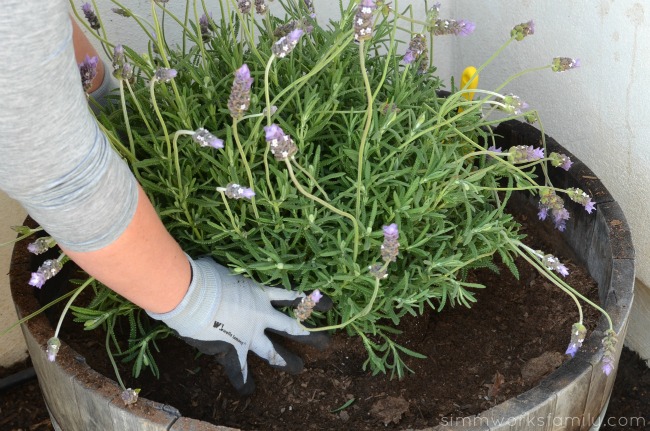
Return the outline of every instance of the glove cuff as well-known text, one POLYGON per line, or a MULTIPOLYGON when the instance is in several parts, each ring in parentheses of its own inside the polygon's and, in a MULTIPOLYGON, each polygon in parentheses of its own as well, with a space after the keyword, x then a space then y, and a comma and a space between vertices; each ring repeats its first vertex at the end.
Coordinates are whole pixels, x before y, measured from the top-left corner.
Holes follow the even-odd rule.
POLYGON ((198 332, 210 324, 209 320, 213 318, 217 309, 221 302, 222 290, 222 283, 220 275, 212 267, 216 264, 208 259, 195 261, 187 255, 192 271, 192 279, 187 292, 179 304, 172 310, 166 313, 146 313, 154 319, 163 321, 168 326, 178 332, 179 336, 194 338, 198 332))

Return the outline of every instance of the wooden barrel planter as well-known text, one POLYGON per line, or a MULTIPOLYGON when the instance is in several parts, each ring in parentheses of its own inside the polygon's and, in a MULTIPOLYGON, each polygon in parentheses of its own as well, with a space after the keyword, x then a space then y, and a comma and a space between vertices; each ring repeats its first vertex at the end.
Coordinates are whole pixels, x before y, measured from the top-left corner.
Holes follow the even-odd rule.
MULTIPOLYGON (((92 370, 81 356, 63 341, 55 363, 48 362, 45 353, 46 344, 54 331, 45 315, 40 315, 21 325, 55 429, 65 431, 110 430, 129 431, 173 431, 230 430, 234 428, 215 425, 182 416, 176 408, 141 398, 135 405, 125 406, 120 397, 120 388, 114 381, 92 370)), ((607 327, 605 319, 601 318, 598 327, 590 332, 577 356, 566 362, 534 388, 473 417, 458 420, 453 424, 443 424, 429 430, 459 429, 478 430, 591 430, 604 414, 615 379, 615 372, 608 376, 603 373, 599 364, 602 352, 601 340, 607 327)), ((613 318, 614 328, 619 335, 616 358, 620 357, 633 297, 634 275, 634 251, 628 226, 621 208, 591 170, 553 140, 547 137, 547 150, 561 152, 570 156, 575 163, 570 171, 552 170, 552 181, 558 188, 578 187, 588 192, 597 204, 597 211, 590 215, 583 210, 574 210, 562 237, 598 284, 601 304, 613 318)), ((40 306, 26 285, 35 266, 21 247, 15 249, 11 269, 11 289, 20 317, 28 315, 40 306)), ((541 133, 531 126, 517 122, 506 122, 495 130, 500 137, 497 146, 507 148, 513 145, 538 145, 541 133)))

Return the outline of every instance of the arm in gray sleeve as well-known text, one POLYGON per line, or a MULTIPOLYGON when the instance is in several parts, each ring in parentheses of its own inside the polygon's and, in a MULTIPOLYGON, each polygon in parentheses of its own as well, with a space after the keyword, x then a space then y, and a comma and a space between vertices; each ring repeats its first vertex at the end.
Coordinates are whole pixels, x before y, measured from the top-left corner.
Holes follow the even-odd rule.
POLYGON ((64 247, 80 252, 97 250, 110 244, 121 235, 133 217, 137 203, 137 184, 128 167, 110 145, 89 110, 74 55, 68 5, 65 0, 5 0, 0 11, 0 188, 23 205, 30 215, 64 247))

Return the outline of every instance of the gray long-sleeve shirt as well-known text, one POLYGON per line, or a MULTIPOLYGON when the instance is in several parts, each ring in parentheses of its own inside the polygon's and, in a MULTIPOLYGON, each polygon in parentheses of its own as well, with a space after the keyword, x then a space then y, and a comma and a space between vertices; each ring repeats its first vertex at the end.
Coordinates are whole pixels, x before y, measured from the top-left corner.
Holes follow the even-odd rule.
POLYGON ((132 219, 137 203, 137 183, 126 165, 112 148, 91 114, 81 86, 79 70, 74 58, 68 2, 64 0, 5 0, 0 11, 0 188, 23 205, 30 215, 63 246, 75 251, 91 251, 105 247, 118 238, 132 219))

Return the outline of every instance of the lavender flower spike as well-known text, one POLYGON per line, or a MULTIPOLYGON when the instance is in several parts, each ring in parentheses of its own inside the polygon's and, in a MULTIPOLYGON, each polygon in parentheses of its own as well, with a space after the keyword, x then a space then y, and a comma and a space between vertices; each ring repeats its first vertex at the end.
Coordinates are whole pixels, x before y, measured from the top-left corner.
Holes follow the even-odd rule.
POLYGON ((375 0, 361 0, 354 19, 354 26, 355 40, 359 41, 363 40, 367 40, 371 38, 373 29, 373 13, 376 8, 376 4, 375 0))
POLYGON ((511 37, 514 37, 517 41, 521 41, 526 37, 534 34, 534 22, 531 20, 527 22, 519 24, 514 27, 511 32, 511 37))
POLYGON ((439 36, 447 35, 466 36, 470 34, 474 31, 476 26, 475 23, 465 20, 441 19, 437 19, 433 27, 433 31, 434 35, 439 36))
POLYGON ((154 75, 155 80, 167 83, 177 76, 177 72, 175 69, 165 68, 160 67, 156 71, 154 75))
POLYGON ((61 344, 60 340, 55 337, 53 337, 48 340, 46 351, 47 358, 49 362, 55 362, 57 354, 58 354, 61 344))
POLYGON ((255 5, 257 14, 262 15, 263 15, 268 11, 268 7, 266 4, 265 0, 255 0, 255 5))
POLYGON ((238 119, 242 117, 244 112, 250 107, 250 91, 252 86, 253 80, 248 66, 245 64, 235 72, 235 77, 228 103, 228 107, 232 117, 238 119))
POLYGON ((399 251, 399 244, 398 240, 399 236, 399 232, 398 227, 396 223, 391 224, 383 227, 384 241, 381 247, 381 255, 383 260, 387 262, 396 262, 399 251))
POLYGON ((255 193, 252 189, 241 186, 235 183, 229 183, 225 189, 220 187, 216 189, 219 191, 223 191, 229 199, 251 199, 254 195, 255 197, 255 193))
POLYGON ((285 133, 277 124, 272 124, 264 127, 265 133, 265 140, 269 143, 271 152, 277 161, 285 160, 294 156, 297 151, 297 147, 291 137, 285 133))
POLYGON ((573 324, 572 328, 571 339, 568 347, 565 353, 566 354, 572 357, 574 357, 577 352, 582 345, 586 336, 587 328, 580 322, 578 322, 573 324))
POLYGON ((603 358, 601 359, 602 369, 605 374, 609 376, 615 367, 615 363, 616 347, 618 340, 615 333, 612 329, 608 329, 605 333, 605 336, 602 340, 602 344, 604 348, 603 358))
POLYGON ((45 252, 56 244, 56 240, 49 236, 43 237, 36 239, 33 243, 28 244, 27 248, 30 253, 37 255, 41 254, 45 252))
POLYGON ((211 17, 209 17, 205 14, 203 14, 199 19, 199 24, 202 40, 204 42, 209 42, 211 38, 211 24, 210 26, 211 17))
POLYGON ((592 201, 590 196, 579 188, 569 188, 566 192, 571 200, 584 206, 586 211, 590 214, 595 208, 595 203, 592 201))
POLYGON ((520 145, 518 146, 514 146, 509 149, 509 156, 513 164, 517 164, 535 161, 544 158, 544 153, 543 148, 536 148, 532 146, 526 146, 520 145))
POLYGON ((220 149, 224 147, 223 140, 218 138, 204 128, 198 128, 192 136, 192 139, 202 147, 211 147, 216 149, 220 149))
POLYGON ((296 308, 295 313, 296 318, 300 321, 304 321, 310 317, 316 304, 321 300, 323 296, 321 292, 316 288, 310 295, 303 297, 301 301, 296 308))
POLYGON ((38 271, 32 273, 30 279, 29 284, 40 289, 44 284, 48 280, 55 276, 61 269, 63 265, 59 260, 55 259, 46 260, 37 270, 38 271))
POLYGON ((577 68, 580 66, 580 60, 566 57, 555 57, 552 61, 551 69, 555 72, 562 72, 577 68))
POLYGON ((85 92, 87 92, 92 87, 92 83, 97 74, 97 67, 99 60, 97 56, 90 57, 86 54, 84 61, 78 64, 81 77, 82 85, 85 92))
POLYGON ((137 402, 140 390, 141 389, 137 389, 127 388, 121 394, 121 398, 125 405, 126 406, 133 404, 137 402))
POLYGON ((99 30, 101 27, 99 20, 92 7, 90 3, 86 2, 87 3, 82 4, 81 8, 87 21, 88 21, 90 27, 94 30, 99 30))
POLYGON ((541 259, 543 264, 549 269, 555 271, 561 275, 565 277, 569 274, 569 272, 565 265, 560 262, 558 258, 550 254, 545 254, 541 259))
POLYGON ((287 56, 296 46, 301 36, 304 34, 304 30, 298 28, 291 31, 288 35, 283 37, 273 44, 272 48, 272 52, 275 56, 279 58, 283 58, 287 56))
POLYGON ((570 169, 573 163, 570 158, 571 157, 555 152, 553 152, 548 156, 553 167, 559 167, 567 171, 570 169))

